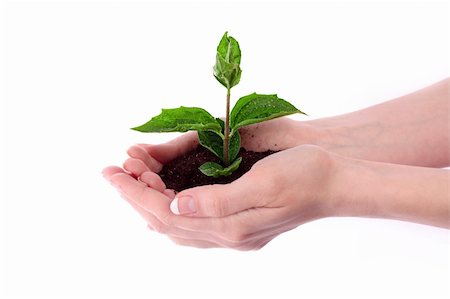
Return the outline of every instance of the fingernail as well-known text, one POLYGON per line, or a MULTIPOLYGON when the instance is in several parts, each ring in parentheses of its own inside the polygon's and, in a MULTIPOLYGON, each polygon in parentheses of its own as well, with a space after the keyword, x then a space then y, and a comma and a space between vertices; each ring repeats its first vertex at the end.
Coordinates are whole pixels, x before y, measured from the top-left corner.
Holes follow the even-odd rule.
POLYGON ((171 210, 174 214, 179 215, 191 214, 196 212, 195 202, 192 196, 185 195, 185 196, 176 197, 172 202, 171 201, 170 208, 171 210))

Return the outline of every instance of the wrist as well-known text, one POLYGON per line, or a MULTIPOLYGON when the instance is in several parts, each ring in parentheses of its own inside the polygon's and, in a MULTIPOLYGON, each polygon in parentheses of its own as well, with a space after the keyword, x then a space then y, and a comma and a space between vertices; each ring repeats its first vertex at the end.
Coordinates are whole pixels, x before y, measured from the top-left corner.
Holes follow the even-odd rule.
POLYGON ((318 137, 315 127, 310 125, 306 122, 300 121, 289 120, 290 122, 289 130, 287 136, 289 136, 288 144, 287 148, 297 147, 302 145, 307 144, 317 145, 317 141, 318 137))
POLYGON ((334 155, 334 171, 329 188, 329 196, 326 202, 327 206, 328 216, 361 217, 393 219, 420 223, 449 228, 449 221, 448 194, 445 190, 449 183, 449 177, 446 170, 359 160, 334 155))
POLYGON ((333 161, 333 166, 328 183, 327 191, 324 200, 324 208, 328 217, 350 217, 355 216, 370 217, 376 214, 372 201, 369 197, 372 191, 370 190, 374 183, 374 173, 370 169, 370 162, 345 157, 334 153, 330 153, 333 161))
POLYGON ((296 138, 298 143, 308 143, 316 145, 326 150, 343 156, 366 160, 380 160, 381 155, 377 148, 372 146, 375 140, 379 140, 379 136, 382 129, 378 123, 372 123, 358 117, 345 115, 335 117, 325 118, 304 122, 298 122, 295 125, 296 138))
POLYGON ((328 151, 332 145, 338 143, 337 137, 340 136, 345 135, 345 132, 349 130, 340 123, 333 118, 326 118, 309 121, 293 121, 292 128, 292 134, 295 139, 295 146, 306 144, 311 144, 316 145, 328 151))
MULTIPOLYGON (((287 171, 288 177, 285 181, 290 182, 290 186, 295 186, 294 191, 290 191, 293 198, 301 202, 300 214, 304 216, 304 211, 309 211, 313 219, 337 216, 338 210, 343 210, 344 202, 340 200, 344 197, 337 196, 337 192, 340 188, 340 180, 343 164, 341 160, 343 157, 337 155, 320 147, 311 145, 301 145, 293 149, 297 151, 298 155, 294 160, 302 161, 300 164, 291 163, 292 169, 287 171), (304 203, 308 203, 306 209, 304 203), (299 180, 302 184, 297 184, 299 180)), ((283 190, 291 190, 288 188, 283 188, 283 190)))

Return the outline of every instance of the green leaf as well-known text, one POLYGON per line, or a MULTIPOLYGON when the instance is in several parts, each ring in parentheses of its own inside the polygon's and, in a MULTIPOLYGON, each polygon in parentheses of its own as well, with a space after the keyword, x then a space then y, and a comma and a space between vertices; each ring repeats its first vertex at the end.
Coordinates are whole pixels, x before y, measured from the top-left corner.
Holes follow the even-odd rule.
POLYGON ((221 134, 221 129, 220 124, 218 124, 214 117, 205 110, 201 108, 193 107, 183 107, 169 109, 163 109, 160 115, 154 117, 146 123, 140 126, 131 129, 142 132, 185 132, 191 130, 206 130, 217 132, 221 134))
POLYGON ((280 98, 276 94, 270 95, 265 95, 253 93, 239 99, 233 108, 230 114, 230 120, 231 134, 235 134, 240 127, 288 115, 298 113, 306 114, 301 111, 288 102, 280 98))
POLYGON ((240 64, 241 58, 241 53, 240 49, 239 44, 233 37, 229 36, 228 37, 228 32, 225 32, 217 48, 217 54, 218 54, 226 60, 226 62, 231 63, 240 64))
POLYGON ((216 178, 222 176, 226 176, 230 175, 237 169, 238 169, 240 163, 241 163, 242 159, 243 158, 239 157, 229 166, 225 168, 222 166, 214 162, 207 162, 203 164, 199 167, 199 170, 204 174, 208 176, 211 176, 216 178))
MULTIPOLYGON (((198 133, 200 144, 209 150, 213 153, 223 161, 223 135, 221 136, 214 132, 208 131, 199 131, 198 133)), ((229 147, 229 161, 233 161, 239 153, 240 147, 240 136, 238 132, 232 136, 230 140, 229 147)), ((224 134, 224 123, 222 119, 216 118, 217 121, 220 125, 222 129, 222 134, 224 134)))
POLYGON ((241 53, 239 45, 237 41, 233 37, 229 36, 227 32, 225 32, 217 48, 216 63, 213 69, 215 78, 224 86, 228 89, 230 89, 239 83, 241 75, 240 63, 241 59, 241 53))

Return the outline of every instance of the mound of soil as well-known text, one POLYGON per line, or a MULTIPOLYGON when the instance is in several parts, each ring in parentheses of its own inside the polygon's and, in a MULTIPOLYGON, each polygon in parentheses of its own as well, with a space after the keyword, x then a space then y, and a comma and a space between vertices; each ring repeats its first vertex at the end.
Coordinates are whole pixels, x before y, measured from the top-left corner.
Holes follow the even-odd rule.
POLYGON ((241 148, 238 156, 242 157, 242 161, 238 169, 228 176, 224 176, 217 178, 207 176, 200 172, 199 168, 203 163, 211 161, 220 164, 221 160, 209 151, 209 150, 199 145, 197 148, 179 157, 165 165, 159 174, 168 189, 173 189, 178 192, 192 187, 213 184, 227 184, 239 178, 245 173, 259 160, 271 154, 275 153, 275 151, 255 152, 251 151, 247 151, 243 148, 241 148))

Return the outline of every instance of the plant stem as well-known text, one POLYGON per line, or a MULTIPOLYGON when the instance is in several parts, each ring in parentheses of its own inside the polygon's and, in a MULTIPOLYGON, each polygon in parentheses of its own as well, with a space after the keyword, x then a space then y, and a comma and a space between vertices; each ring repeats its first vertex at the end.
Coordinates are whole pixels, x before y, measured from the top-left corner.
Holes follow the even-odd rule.
POLYGON ((226 113, 225 126, 224 133, 223 152, 223 161, 225 166, 229 166, 230 161, 229 160, 229 132, 230 134, 229 125, 230 103, 230 90, 228 87, 227 91, 226 106, 226 113))

